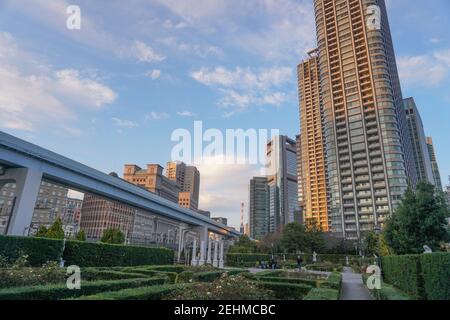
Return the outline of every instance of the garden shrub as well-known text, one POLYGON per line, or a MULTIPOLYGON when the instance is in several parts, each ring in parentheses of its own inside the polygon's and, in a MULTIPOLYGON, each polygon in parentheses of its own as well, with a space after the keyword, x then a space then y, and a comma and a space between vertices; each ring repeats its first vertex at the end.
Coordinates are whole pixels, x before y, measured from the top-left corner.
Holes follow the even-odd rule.
POLYGON ((57 283, 61 283, 65 281, 65 270, 61 269, 57 263, 53 261, 45 264, 40 268, 26 267, 26 258, 19 258, 14 264, 6 268, 0 268, 0 288, 4 288, 24 286, 39 285, 57 283))
POLYGON ((112 280, 129 279, 133 279, 144 278, 145 275, 138 273, 124 272, 112 270, 101 270, 94 268, 81 268, 81 279, 89 281, 104 280, 112 280))
POLYGON ((59 262, 62 254, 63 240, 31 237, 5 236, 0 235, 0 255, 6 258, 9 264, 11 264, 25 254, 28 258, 29 265, 39 267, 50 261, 55 261, 59 262))
POLYGON ((194 273, 193 278, 194 281, 205 282, 211 282, 219 278, 224 272, 225 271, 207 271, 209 272, 204 272, 194 273))
POLYGON ((429 300, 450 300, 450 253, 432 253, 428 254, 425 254, 420 257, 421 267, 426 295, 429 300))
POLYGON ((119 290, 121 289, 162 284, 167 280, 164 278, 149 278, 145 279, 130 279, 122 280, 102 281, 82 282, 80 290, 69 290, 65 284, 60 284, 36 286, 12 288, 0 290, 0 300, 56 300, 85 295, 90 295, 105 291, 119 290))
POLYGON ((301 300, 306 295, 307 295, 312 288, 312 286, 304 284, 298 284, 278 282, 258 281, 258 285, 266 289, 273 291, 276 298, 284 300, 301 300))
POLYGON ((269 282, 288 283, 299 284, 303 284, 308 285, 312 287, 317 287, 317 281, 315 280, 301 278, 297 278, 277 277, 260 277, 256 276, 255 279, 259 281, 269 282))
MULTIPOLYGON (((165 265, 173 263, 173 250, 165 248, 154 248, 93 243, 70 240, 65 242, 65 247, 63 258, 66 262, 66 265, 77 265, 81 267, 101 267, 147 265, 165 265)), ((7 258, 10 264, 23 255, 27 255, 30 266, 40 266, 49 261, 60 261, 63 249, 63 240, 32 237, 0 236, 0 255, 7 258)))
POLYGON ((321 262, 323 263, 318 263, 307 265, 305 267, 306 269, 311 270, 327 272, 331 272, 336 271, 342 272, 343 269, 342 265, 328 262, 321 262))
POLYGON ((404 255, 400 256, 390 256, 382 258, 382 263, 383 281, 396 287, 415 298, 416 299, 425 299, 426 297, 423 281, 421 274, 420 257, 419 255, 404 255))
POLYGON ((341 273, 338 272, 334 272, 329 275, 329 276, 325 281, 320 284, 320 288, 326 288, 338 290, 340 292, 342 284, 342 277, 341 273))
POLYGON ((113 266, 127 266, 150 265, 163 265, 173 263, 173 250, 162 248, 154 248, 118 245, 99 243, 94 243, 75 241, 67 241, 64 253, 64 259, 67 265, 75 265, 88 267, 113 266))
POLYGON ((166 299, 171 300, 266 300, 271 299, 274 297, 271 291, 263 288, 258 282, 252 281, 241 275, 230 275, 225 272, 217 279, 212 282, 199 282, 193 283, 184 290, 167 296, 166 299))
POLYGON ((339 300, 340 296, 339 291, 335 289, 323 288, 314 288, 302 299, 305 300, 339 300))
POLYGON ((175 292, 186 289, 188 286, 188 284, 167 284, 163 285, 158 285, 143 287, 129 289, 125 289, 117 291, 112 291, 99 293, 94 295, 84 296, 77 298, 77 300, 162 300, 166 296, 175 292))

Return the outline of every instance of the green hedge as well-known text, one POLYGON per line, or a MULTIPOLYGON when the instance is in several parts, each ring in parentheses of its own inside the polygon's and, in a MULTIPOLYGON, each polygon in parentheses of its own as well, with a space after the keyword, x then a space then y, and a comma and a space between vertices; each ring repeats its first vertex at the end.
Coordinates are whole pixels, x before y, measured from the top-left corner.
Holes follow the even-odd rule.
POLYGON ((27 237, 7 236, 0 235, 0 255, 6 258, 11 264, 22 255, 28 255, 28 261, 31 266, 40 266, 49 261, 59 261, 61 257, 63 245, 63 241, 52 239, 27 237))
POLYGON ((304 298, 303 300, 339 300, 340 298, 340 294, 338 290, 325 288, 313 288, 304 298))
MULTIPOLYGON (((258 261, 264 261, 269 262, 273 256, 271 254, 245 253, 228 253, 226 256, 226 262, 227 266, 234 267, 253 267, 257 265, 258 261)), ((360 265, 363 263, 362 259, 358 256, 347 255, 331 254, 317 254, 317 262, 328 262, 342 265, 346 265, 346 257, 348 256, 349 260, 349 264, 356 264, 360 265)), ((289 267, 295 266, 298 255, 296 254, 288 254, 278 253, 273 255, 277 257, 277 261, 279 265, 285 265, 284 257, 290 261, 286 261, 286 265, 291 266, 289 267)), ((304 264, 312 263, 312 254, 300 254, 304 264)))
POLYGON ((81 268, 81 277, 82 281, 84 280, 89 281, 106 280, 110 280, 133 279, 141 279, 145 277, 145 275, 138 273, 124 272, 112 270, 111 271, 105 270, 101 270, 94 268, 81 268))
MULTIPOLYGON (((369 290, 372 296, 373 297, 377 300, 413 300, 413 299, 403 292, 393 286, 388 284, 384 282, 381 282, 381 287, 378 291, 377 289, 369 290)), ((369 274, 362 274, 362 277, 363 283, 367 283, 368 277, 369 279, 369 274)))
POLYGON ((239 274, 243 272, 242 270, 232 270, 228 271, 221 270, 217 271, 211 271, 194 273, 191 278, 195 281, 202 282, 211 282, 221 277, 224 273, 228 273, 230 275, 234 275, 239 274))
POLYGON ((383 281, 396 287, 416 299, 426 299, 426 296, 424 288, 423 279, 421 275, 420 256, 418 255, 405 255, 401 256, 390 256, 382 258, 382 263, 383 281))
POLYGON ((61 284, 38 286, 13 288, 0 290, 0 300, 56 300, 85 295, 90 295, 105 291, 118 290, 128 288, 134 288, 144 286, 149 286, 162 284, 167 280, 164 278, 149 278, 147 279, 130 279, 122 280, 104 281, 82 282, 80 290, 69 290, 65 284, 61 284))
POLYGON ((142 287, 130 289, 126 289, 117 291, 105 292, 94 295, 84 296, 77 298, 77 300, 160 300, 172 292, 184 289, 189 285, 187 284, 167 284, 165 285, 159 285, 147 287, 142 287))
POLYGON ((155 248, 128 246, 99 243, 95 243, 72 241, 67 241, 63 257, 67 265, 90 266, 96 267, 101 266, 127 266, 150 265, 161 265, 173 263, 173 250, 162 248, 155 248))
POLYGON ((450 300, 450 253, 431 253, 429 254, 425 254, 420 257, 421 266, 424 283, 424 287, 428 300, 450 300))
POLYGON ((342 277, 341 273, 337 272, 332 272, 329 276, 325 281, 321 283, 319 288, 315 288, 308 293, 304 300, 339 300, 341 291, 342 283, 342 277))
MULTIPOLYGON (((173 263, 173 250, 165 248, 153 248, 129 246, 73 241, 66 241, 63 257, 67 265, 77 265, 81 267, 100 267, 123 266, 152 265, 165 265, 173 263)), ((6 257, 11 263, 23 254, 28 255, 28 260, 31 266, 40 266, 48 261, 59 261, 62 254, 63 244, 63 240, 48 239, 44 238, 28 237, 0 236, 0 255, 6 257)))
POLYGON ((303 284, 313 287, 317 287, 317 281, 315 280, 306 279, 298 278, 275 277, 259 277, 256 275, 255 279, 259 281, 272 282, 284 283, 303 284))
POLYGON ((306 296, 312 288, 312 286, 303 284, 283 283, 278 282, 258 281, 257 284, 265 289, 272 290, 274 294, 277 299, 288 300, 302 300, 304 296, 306 296))
POLYGON ((325 288, 338 290, 339 294, 341 289, 342 283, 342 274, 338 272, 334 272, 329 275, 329 276, 325 281, 320 284, 320 288, 325 288))

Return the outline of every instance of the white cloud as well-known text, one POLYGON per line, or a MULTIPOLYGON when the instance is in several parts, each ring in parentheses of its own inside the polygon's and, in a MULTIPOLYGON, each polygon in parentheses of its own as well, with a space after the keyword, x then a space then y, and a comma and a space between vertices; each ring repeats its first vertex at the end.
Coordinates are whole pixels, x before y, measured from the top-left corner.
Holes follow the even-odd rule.
POLYGON ((248 183, 251 178, 258 175, 259 171, 256 166, 244 165, 208 164, 200 164, 196 165, 200 172, 201 176, 201 186, 199 204, 200 209, 211 211, 212 216, 221 216, 229 219, 229 224, 239 228, 240 206, 241 202, 245 203, 248 209, 248 183))
POLYGON ((0 126, 4 128, 32 131, 38 127, 50 124, 55 128, 61 128, 70 133, 75 134, 81 132, 69 125, 76 120, 79 112, 97 110, 115 101, 117 94, 110 88, 96 80, 83 75, 78 71, 74 69, 55 70, 48 66, 44 66, 30 54, 20 49, 14 38, 10 34, 0 33, 0 83, 0 126))
POLYGON ((196 114, 190 111, 186 110, 179 112, 177 112, 177 116, 178 115, 182 117, 192 117, 196 116, 196 114))
POLYGON ((170 114, 169 114, 165 112, 157 112, 153 111, 145 115, 145 119, 148 120, 162 120, 170 118, 170 114))
POLYGON ((222 96, 218 102, 219 106, 235 108, 233 112, 227 112, 222 116, 229 117, 237 112, 240 112, 253 105, 257 106, 266 105, 279 106, 287 100, 287 95, 278 90, 280 86, 293 81, 293 72, 291 68, 287 67, 264 68, 257 71, 253 71, 249 68, 244 68, 238 67, 234 70, 230 70, 223 67, 217 67, 211 70, 207 68, 202 68, 199 70, 191 73, 191 77, 202 84, 213 87, 217 87, 222 96))
POLYGON ((159 62, 164 61, 166 57, 163 55, 155 52, 153 48, 145 44, 144 42, 140 41, 135 41, 133 45, 132 50, 133 55, 137 58, 139 62, 159 62))
POLYGON ((166 37, 158 40, 158 42, 182 54, 187 54, 191 55, 193 54, 201 58, 206 58, 212 56, 221 57, 225 55, 222 49, 216 46, 208 44, 197 44, 184 42, 179 40, 175 37, 166 37))
POLYGON ((125 128, 130 129, 138 127, 138 125, 137 123, 130 120, 122 119, 115 117, 112 118, 114 125, 121 128, 125 128))
POLYGON ((448 77, 450 70, 450 50, 443 50, 428 54, 413 56, 403 56, 398 59, 398 65, 400 77, 402 84, 409 86, 423 86, 423 85, 431 87, 440 85, 448 77))
POLYGON ((156 80, 156 79, 160 78, 161 74, 161 72, 162 71, 156 69, 152 70, 146 73, 146 76, 152 79, 152 80, 156 80))

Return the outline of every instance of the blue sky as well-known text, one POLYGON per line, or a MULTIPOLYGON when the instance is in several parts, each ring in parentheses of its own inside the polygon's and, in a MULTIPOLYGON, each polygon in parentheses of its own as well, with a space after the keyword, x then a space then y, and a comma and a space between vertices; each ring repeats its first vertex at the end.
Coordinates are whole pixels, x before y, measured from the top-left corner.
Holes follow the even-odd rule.
MULTIPOLYGON (((169 141, 172 131, 178 128, 193 129, 193 120, 202 120, 204 128, 231 129, 237 128, 276 129, 292 137, 299 131, 296 68, 306 51, 314 47, 315 41, 312 0, 133 0, 127 1, 107 0, 51 0, 0 0, 0 129, 55 151, 105 172, 115 171, 121 173, 123 163, 134 163, 144 166, 148 163, 164 164, 169 160, 174 142, 169 141), (67 30, 66 25, 68 4, 80 5, 82 17, 81 30, 67 30)), ((389 0, 388 4, 390 20, 404 96, 414 96, 421 113, 426 131, 434 139, 443 182, 450 173, 450 149, 448 145, 450 113, 450 4, 447 0, 389 0)), ((230 219, 232 225, 239 225, 240 202, 246 202, 248 179, 259 172, 251 165, 201 165, 202 193, 199 206, 230 219)))

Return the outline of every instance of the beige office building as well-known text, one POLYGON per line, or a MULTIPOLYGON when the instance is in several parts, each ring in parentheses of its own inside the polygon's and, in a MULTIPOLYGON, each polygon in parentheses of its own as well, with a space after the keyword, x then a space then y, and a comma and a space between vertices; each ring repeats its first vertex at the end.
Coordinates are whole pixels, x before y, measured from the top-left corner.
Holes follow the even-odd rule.
POLYGON ((166 166, 166 176, 171 180, 177 183, 180 190, 179 198, 178 202, 180 206, 193 210, 198 210, 199 202, 200 178, 200 173, 195 166, 189 166, 182 162, 168 162, 166 166))
POLYGON ((129 164, 124 166, 124 171, 123 178, 124 180, 150 191, 161 197, 176 203, 178 203, 178 194, 180 190, 176 182, 163 175, 163 167, 157 164, 149 164, 145 170, 134 164, 129 164))

